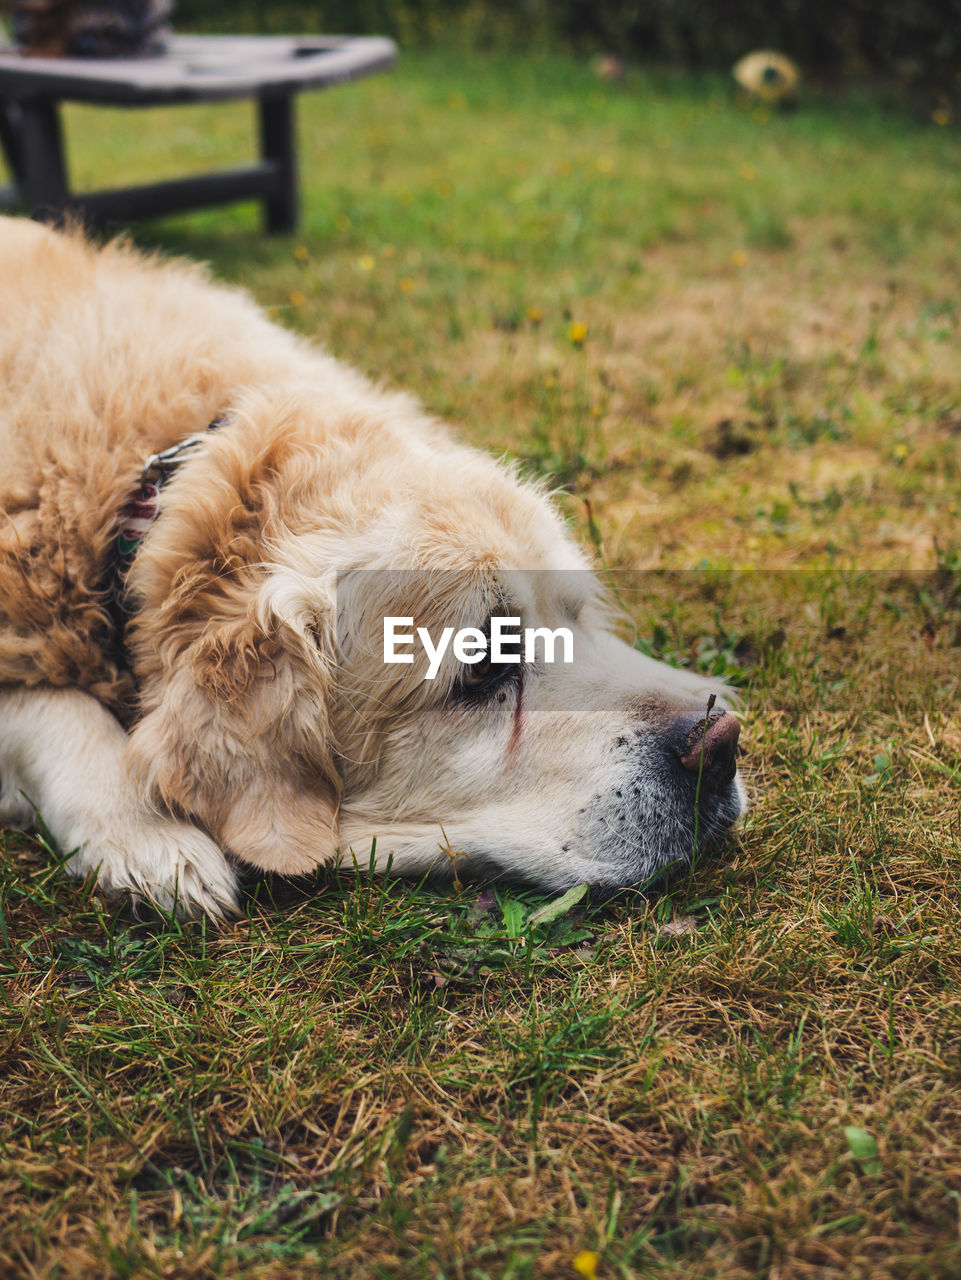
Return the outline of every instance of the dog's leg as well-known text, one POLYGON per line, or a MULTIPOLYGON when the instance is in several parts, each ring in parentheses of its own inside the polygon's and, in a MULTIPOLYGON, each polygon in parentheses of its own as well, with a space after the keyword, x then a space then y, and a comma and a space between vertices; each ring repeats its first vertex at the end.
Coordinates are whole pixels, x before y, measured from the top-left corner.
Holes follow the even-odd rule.
POLYGON ((217 845, 195 826, 153 809, 139 796, 127 770, 125 758, 126 734, 114 717, 90 695, 74 689, 0 688, 0 822, 27 827, 38 813, 64 852, 72 853, 65 869, 80 878, 95 871, 98 884, 107 895, 127 892, 167 910, 177 907, 181 915, 204 911, 217 919, 235 910, 237 889, 235 876, 217 845))

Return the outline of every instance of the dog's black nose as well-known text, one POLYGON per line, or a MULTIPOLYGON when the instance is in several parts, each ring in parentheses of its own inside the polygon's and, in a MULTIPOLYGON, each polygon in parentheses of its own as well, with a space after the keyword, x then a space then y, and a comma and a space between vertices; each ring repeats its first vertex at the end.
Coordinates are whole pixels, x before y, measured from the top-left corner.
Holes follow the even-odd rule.
POLYGON ((739 721, 730 712, 722 711, 708 716, 686 717, 677 723, 674 749, 682 767, 695 775, 700 774, 703 784, 715 789, 730 783, 736 774, 737 746, 740 730, 739 721))

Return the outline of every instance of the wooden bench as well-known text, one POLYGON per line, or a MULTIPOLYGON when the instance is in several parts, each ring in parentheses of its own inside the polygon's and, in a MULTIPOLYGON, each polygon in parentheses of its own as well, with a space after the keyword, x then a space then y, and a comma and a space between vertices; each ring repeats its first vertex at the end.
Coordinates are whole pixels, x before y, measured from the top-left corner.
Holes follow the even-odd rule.
POLYGON ((15 184, 9 199, 39 219, 54 220, 72 212, 88 223, 123 222, 253 198, 262 200, 268 232, 291 232, 298 225, 299 207, 294 97, 301 90, 324 88, 383 70, 396 60, 396 45, 384 37, 303 38, 239 36, 174 36, 163 56, 140 59, 27 58, 13 51, 0 51, 0 142, 15 184), (74 194, 70 193, 60 117, 61 101, 132 107, 144 107, 250 98, 258 102, 260 159, 253 165, 153 184, 74 194))

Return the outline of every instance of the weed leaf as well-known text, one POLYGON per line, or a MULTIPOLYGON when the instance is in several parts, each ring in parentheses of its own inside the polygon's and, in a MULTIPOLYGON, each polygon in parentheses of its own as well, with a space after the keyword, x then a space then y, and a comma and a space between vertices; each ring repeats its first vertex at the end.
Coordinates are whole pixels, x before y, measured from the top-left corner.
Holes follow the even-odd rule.
POLYGON ((529 926, 536 927, 549 925, 560 918, 585 897, 589 889, 589 884, 585 882, 567 891, 564 895, 533 912, 529 919, 529 926))
POLYGON ((844 1128, 844 1134, 851 1154, 859 1164, 863 1173, 870 1175, 877 1175, 881 1173, 882 1167, 876 1140, 867 1130, 857 1127, 849 1126, 844 1128))

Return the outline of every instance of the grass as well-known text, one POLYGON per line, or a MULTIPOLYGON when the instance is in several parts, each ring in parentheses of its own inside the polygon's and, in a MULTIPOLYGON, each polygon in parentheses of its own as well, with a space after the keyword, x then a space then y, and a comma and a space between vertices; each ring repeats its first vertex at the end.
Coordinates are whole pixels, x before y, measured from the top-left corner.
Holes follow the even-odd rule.
MULTIPOLYGON (((469 440, 556 475, 575 535, 598 545, 634 618, 642 649, 734 678, 745 698, 745 767, 755 805, 740 832, 666 893, 551 914, 535 894, 390 884, 345 872, 310 885, 257 884, 235 930, 133 920, 65 881, 44 842, 10 835, 0 867, 0 1193, 0 1273, 20 1277, 392 1277, 461 1280, 575 1276, 574 1258, 596 1250, 599 1277, 950 1277, 961 1271, 961 998, 959 992, 960 601, 958 136, 865 93, 810 98, 790 117, 738 110, 721 83, 651 73, 606 86, 571 61, 406 54, 397 74, 302 101, 305 225, 297 237, 266 240, 250 207, 139 227, 140 242, 210 259, 218 275, 243 282, 281 319, 388 383, 414 389, 469 440)), ((128 114, 71 108, 67 123, 78 186, 137 181, 248 155, 250 113, 243 106, 128 114)))

